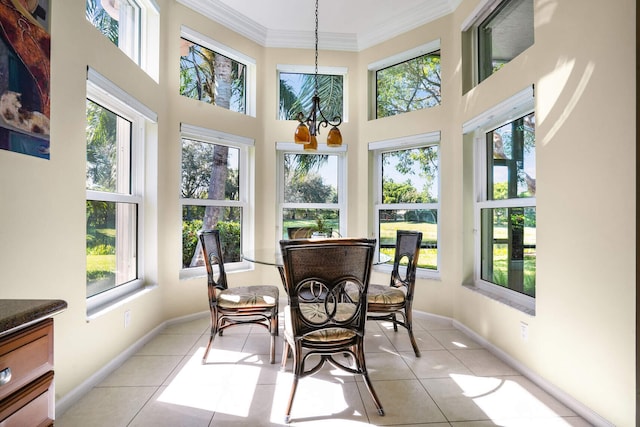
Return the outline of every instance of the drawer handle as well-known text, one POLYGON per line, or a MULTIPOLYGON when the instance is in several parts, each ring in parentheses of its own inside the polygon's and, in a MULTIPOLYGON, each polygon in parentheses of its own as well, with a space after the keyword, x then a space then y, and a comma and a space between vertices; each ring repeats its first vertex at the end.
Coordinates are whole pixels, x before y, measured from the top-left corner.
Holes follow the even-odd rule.
POLYGON ((12 375, 11 369, 12 368, 8 367, 1 371, 0 372, 0 386, 4 385, 10 382, 12 375))

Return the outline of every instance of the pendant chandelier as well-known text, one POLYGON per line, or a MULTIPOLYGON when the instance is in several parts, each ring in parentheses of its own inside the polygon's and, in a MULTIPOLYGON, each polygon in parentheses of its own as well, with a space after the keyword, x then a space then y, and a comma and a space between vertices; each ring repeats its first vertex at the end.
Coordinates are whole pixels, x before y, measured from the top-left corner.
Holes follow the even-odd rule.
POLYGON ((318 79, 318 0, 316 0, 315 7, 315 72, 314 76, 315 90, 309 115, 305 119, 304 112, 298 112, 296 118, 299 122, 294 135, 294 141, 300 144, 304 144, 304 150, 309 151, 313 151, 317 150, 317 141, 316 137, 319 133, 321 126, 326 127, 331 126, 327 136, 327 146, 332 147, 338 147, 342 145, 342 136, 338 127, 342 122, 341 116, 336 116, 330 120, 325 117, 320 107, 320 103, 318 79))

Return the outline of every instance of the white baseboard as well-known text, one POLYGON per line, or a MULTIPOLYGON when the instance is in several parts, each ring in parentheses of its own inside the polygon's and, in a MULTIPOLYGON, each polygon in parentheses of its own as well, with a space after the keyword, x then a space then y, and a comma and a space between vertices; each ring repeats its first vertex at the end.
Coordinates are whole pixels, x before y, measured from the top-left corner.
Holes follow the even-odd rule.
POLYGON ((147 343, 157 336, 163 330, 168 326, 200 318, 205 316, 209 316, 209 312, 206 311, 168 320, 158 326, 145 335, 87 379, 78 386, 61 398, 56 400, 55 409, 57 416, 61 415, 76 403, 92 389, 106 378, 132 356, 136 353, 147 343))
MULTIPOLYGON (((452 325, 457 329, 464 333, 477 342, 501 360, 519 372, 549 394, 587 421, 595 426, 602 427, 615 427, 614 425, 580 402, 564 391, 552 384, 500 349, 458 321, 452 320, 452 325)), ((423 314, 429 316, 428 312, 423 314)))
MULTIPOLYGON (((429 318, 450 321, 452 326, 469 336, 505 363, 512 367, 594 426, 603 427, 613 427, 615 426, 565 392, 538 375, 497 347, 464 325, 459 322, 447 317, 414 310, 414 318, 429 318)), ((197 319, 210 314, 206 311, 168 320, 159 325, 140 339, 77 387, 56 401, 56 414, 61 415, 78 401, 94 387, 101 382, 152 339, 168 326, 197 319)), ((282 306, 287 305, 285 301, 282 306)))

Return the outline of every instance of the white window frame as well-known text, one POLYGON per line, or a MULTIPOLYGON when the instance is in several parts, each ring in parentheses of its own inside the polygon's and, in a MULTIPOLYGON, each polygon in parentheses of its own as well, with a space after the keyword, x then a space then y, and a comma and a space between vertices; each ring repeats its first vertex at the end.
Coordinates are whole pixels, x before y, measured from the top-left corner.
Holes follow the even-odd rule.
POLYGON ((121 18, 124 22, 119 22, 118 28, 120 45, 116 46, 122 51, 143 70, 157 82, 159 81, 159 51, 160 29, 160 9, 155 0, 125 0, 133 5, 135 10, 133 14, 127 13, 128 9, 124 8, 120 10, 121 18))
POLYGON ((98 316, 102 313, 115 307, 139 293, 151 289, 154 285, 145 281, 145 254, 144 250, 145 234, 144 220, 145 214, 145 174, 149 175, 150 170, 146 167, 145 152, 149 137, 148 126, 157 124, 157 114, 93 69, 88 67, 87 75, 86 98, 126 119, 131 122, 131 187, 130 194, 115 193, 86 190, 86 199, 137 204, 137 278, 124 284, 118 285, 114 288, 87 298, 87 317, 91 319, 98 316))
POLYGON ((483 22, 499 7, 508 0, 481 0, 473 11, 463 22, 461 26, 461 33, 470 32, 471 50, 471 67, 473 86, 480 84, 480 76, 479 61, 480 59, 478 29, 483 22))
MULTIPOLYGON (((421 268, 416 269, 416 277, 435 279, 439 279, 441 275, 440 271, 441 263, 441 211, 440 207, 441 193, 441 151, 438 149, 438 203, 420 203, 384 204, 382 186, 382 154, 394 151, 433 146, 440 146, 441 132, 439 131, 373 142, 367 146, 373 157, 373 180, 374 184, 373 195, 373 213, 374 235, 378 242, 376 249, 376 258, 379 254, 380 231, 379 211, 386 210, 407 209, 411 210, 420 209, 436 210, 438 219, 437 228, 438 241, 437 262, 437 270, 421 268)), ((373 267, 377 270, 391 274, 393 265, 389 264, 380 264, 373 267)))
POLYGON ((246 69, 245 96, 245 115, 253 117, 256 117, 256 97, 257 83, 256 60, 249 56, 219 42, 188 27, 183 25, 180 33, 181 37, 233 60, 244 65, 246 69))
POLYGON ((369 99, 368 106, 369 109, 368 114, 369 120, 377 120, 377 71, 395 65, 432 53, 441 49, 441 40, 437 39, 411 49, 396 54, 368 64, 368 95, 369 99))
MULTIPOLYGON (((343 80, 343 93, 342 122, 346 123, 349 121, 348 102, 348 67, 342 67, 318 66, 318 75, 331 75, 342 76, 343 80)), ((315 75, 315 66, 305 65, 299 65, 277 64, 276 67, 277 76, 276 85, 277 90, 276 99, 276 118, 278 121, 278 105, 280 98, 280 73, 307 74, 315 75)), ((302 112, 307 114, 310 112, 302 112)))
POLYGON ((300 144, 285 142, 277 142, 276 146, 277 154, 277 217, 275 241, 276 243, 280 240, 284 234, 283 225, 283 215, 284 209, 290 208, 313 209, 334 209, 339 211, 339 231, 340 235, 347 235, 347 195, 347 143, 337 148, 329 147, 325 144, 318 144, 318 149, 314 152, 304 151, 304 145, 300 144), (338 203, 285 203, 284 196, 284 158, 285 154, 319 154, 336 155, 338 160, 337 171, 338 175, 337 182, 338 203))
POLYGON ((481 279, 481 266, 482 262, 481 245, 481 212, 483 208, 536 207, 536 198, 526 198, 499 200, 488 200, 486 177, 487 173, 486 166, 486 133, 535 111, 534 92, 533 86, 530 86, 463 124, 463 134, 473 133, 474 156, 474 287, 498 300, 505 302, 526 312, 535 313, 535 298, 481 279))
MULTIPOLYGON (((242 209, 241 244, 241 252, 254 250, 254 211, 253 213, 255 180, 254 170, 255 158, 254 154, 255 140, 253 139, 184 123, 181 123, 180 136, 180 142, 182 146, 182 138, 219 145, 225 145, 239 150, 239 200, 187 199, 180 197, 179 203, 181 213, 184 206, 216 206, 237 207, 242 209)), ((180 279, 185 279, 206 276, 207 272, 204 266, 188 268, 182 268, 182 263, 180 259, 180 279)), ((253 268, 252 264, 244 260, 239 262, 225 263, 225 270, 229 272, 245 270, 253 268)), ((182 228, 182 213, 179 221, 182 228)))

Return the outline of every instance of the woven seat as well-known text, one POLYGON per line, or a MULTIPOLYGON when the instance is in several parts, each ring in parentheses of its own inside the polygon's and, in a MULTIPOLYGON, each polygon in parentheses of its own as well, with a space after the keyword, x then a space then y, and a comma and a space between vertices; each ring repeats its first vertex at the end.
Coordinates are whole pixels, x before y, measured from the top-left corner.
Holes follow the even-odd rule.
POLYGON ((398 330, 398 325, 406 327, 416 358, 421 356, 413 334, 412 313, 412 305, 416 276, 416 272, 422 239, 422 232, 399 230, 396 233, 396 243, 393 267, 389 285, 370 284, 367 296, 368 302, 368 319, 380 321, 389 321, 393 323, 394 332, 398 330))
POLYGON ((199 233, 208 277, 208 293, 211 318, 210 338, 201 363, 205 364, 216 335, 223 335, 223 330, 229 327, 246 324, 256 324, 265 328, 271 333, 270 356, 270 364, 275 362, 275 340, 278 333, 278 309, 279 287, 271 285, 260 285, 229 288, 227 284, 227 279, 223 260, 219 230, 204 230, 199 233), (215 276, 214 266, 217 270, 217 281, 215 276))
POLYGON ((293 353, 293 369, 294 377, 285 416, 285 422, 289 422, 293 403, 299 379, 317 373, 326 363, 353 374, 361 374, 380 415, 384 412, 369 378, 365 362, 364 341, 366 318, 366 297, 376 240, 367 239, 338 239, 284 240, 280 242, 284 264, 285 284, 289 298, 289 304, 285 310, 284 347, 281 369, 285 369, 290 348, 293 353))

